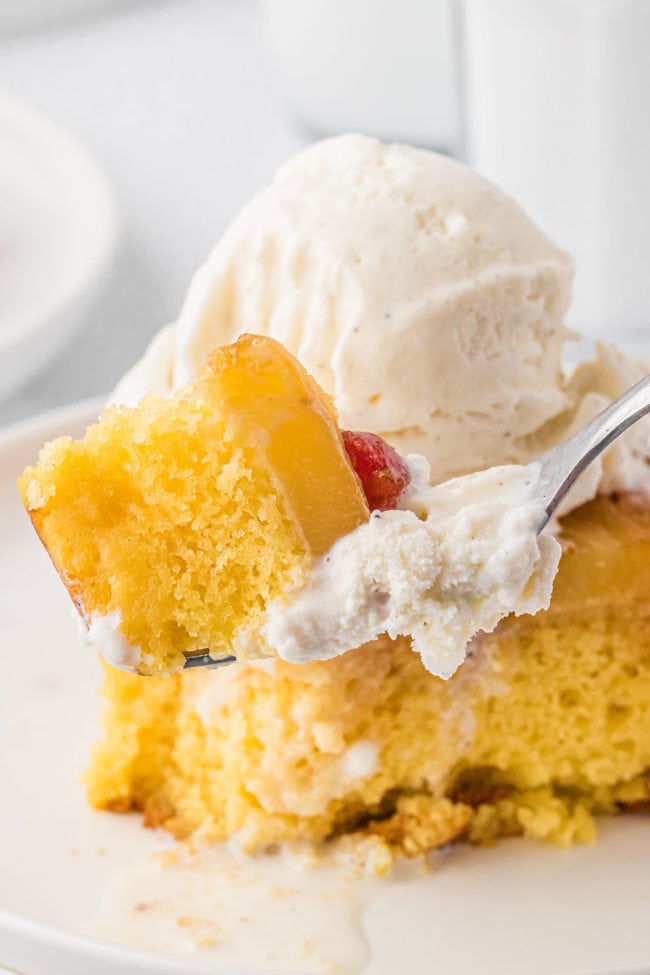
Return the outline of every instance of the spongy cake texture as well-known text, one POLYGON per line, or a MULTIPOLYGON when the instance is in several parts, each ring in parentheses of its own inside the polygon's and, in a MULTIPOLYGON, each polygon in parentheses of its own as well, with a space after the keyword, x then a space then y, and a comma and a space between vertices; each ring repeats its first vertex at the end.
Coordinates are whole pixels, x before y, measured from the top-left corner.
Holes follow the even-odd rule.
POLYGON ((58 566, 65 573, 84 616, 107 615, 119 608, 122 630, 130 645, 147 653, 154 633, 160 657, 149 665, 153 673, 182 664, 182 652, 206 648, 227 654, 231 639, 243 619, 253 625, 260 599, 276 597, 304 555, 300 539, 276 501, 268 475, 254 461, 250 449, 227 442, 222 419, 207 407, 179 396, 173 405, 152 399, 144 412, 111 410, 87 434, 82 450, 63 440, 50 443, 41 455, 40 468, 45 477, 56 466, 56 487, 51 502, 45 493, 32 518, 58 566), (230 542, 226 547, 209 529, 219 523, 230 542))
POLYGON ((37 466, 26 469, 18 484, 34 524, 87 624, 112 621, 118 634, 120 660, 107 644, 99 647, 111 662, 148 674, 164 674, 183 667, 186 653, 209 650, 215 657, 229 654, 238 633, 258 627, 270 600, 282 599, 312 559, 369 516, 360 484, 348 460, 330 402, 295 359, 273 340, 244 335, 234 345, 214 351, 201 378, 167 401, 148 395, 135 409, 110 408, 79 442, 64 437, 45 446, 37 466))
POLYGON ((161 824, 181 837, 194 833, 215 841, 235 835, 247 846, 300 837, 319 839, 347 832, 374 834, 390 850, 414 854, 461 836, 477 842, 516 832, 565 844, 594 836, 592 813, 642 807, 649 800, 650 734, 650 510, 634 497, 600 498, 568 516, 563 522, 564 553, 550 610, 533 617, 509 618, 494 633, 475 640, 469 660, 448 683, 428 674, 405 640, 380 640, 329 662, 293 666, 279 660, 166 680, 142 679, 106 669, 104 737, 96 746, 86 778, 91 802, 102 809, 143 809, 148 823, 161 824))

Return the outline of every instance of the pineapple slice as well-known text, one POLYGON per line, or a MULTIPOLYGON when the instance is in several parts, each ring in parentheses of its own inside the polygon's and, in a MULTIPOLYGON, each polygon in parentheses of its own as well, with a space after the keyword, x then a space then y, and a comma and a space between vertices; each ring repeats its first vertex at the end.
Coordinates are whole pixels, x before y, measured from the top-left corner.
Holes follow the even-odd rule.
POLYGON ((215 657, 228 655, 239 634, 259 627, 269 601, 286 598, 315 558, 370 517, 362 487, 348 459, 331 401, 279 342, 245 334, 233 345, 213 352, 205 374, 167 401, 149 395, 134 409, 110 407, 79 442, 64 437, 43 447, 37 466, 25 469, 18 486, 32 521, 90 631, 91 638, 111 664, 137 673, 163 675, 182 669, 187 655, 208 650, 215 657))
POLYGON ((277 341, 263 336, 243 335, 234 344, 217 349, 209 356, 209 366, 217 381, 218 394, 234 438, 255 446, 265 458, 288 508, 300 526, 308 548, 313 555, 321 555, 331 548, 336 540, 360 525, 370 514, 360 481, 353 469, 338 428, 336 413, 331 400, 292 355, 277 341))

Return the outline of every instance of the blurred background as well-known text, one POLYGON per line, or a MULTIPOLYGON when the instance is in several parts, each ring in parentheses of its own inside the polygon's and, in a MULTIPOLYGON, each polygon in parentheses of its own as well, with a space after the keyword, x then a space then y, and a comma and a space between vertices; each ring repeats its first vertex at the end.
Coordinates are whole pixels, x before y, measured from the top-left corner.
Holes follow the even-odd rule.
POLYGON ((578 269, 572 323, 594 336, 611 338, 643 352, 650 337, 649 245, 646 228, 650 214, 650 58, 650 4, 645 0, 163 0, 2 0, 0 16, 0 425, 63 403, 107 392, 142 352, 156 330, 176 316, 191 275, 242 205, 269 180, 278 164, 315 137, 352 130, 431 147, 469 161, 516 197, 540 226, 577 257, 578 269))

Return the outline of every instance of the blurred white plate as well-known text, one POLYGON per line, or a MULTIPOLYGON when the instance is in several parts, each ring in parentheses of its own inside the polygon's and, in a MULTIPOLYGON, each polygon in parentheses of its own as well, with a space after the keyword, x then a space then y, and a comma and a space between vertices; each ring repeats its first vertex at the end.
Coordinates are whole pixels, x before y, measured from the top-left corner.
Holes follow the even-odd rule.
POLYGON ((105 177, 81 148, 50 122, 6 95, 0 97, 0 398, 8 394, 37 371, 83 319, 110 264, 116 244, 116 215, 113 197, 105 177))
MULTIPOLYGON (((148 953, 93 940, 87 935, 111 888, 129 896, 133 866, 143 862, 166 842, 156 833, 142 829, 138 818, 90 811, 78 780, 97 726, 97 661, 76 643, 68 597, 37 540, 16 494, 15 479, 45 439, 62 433, 79 434, 99 405, 83 404, 24 423, 0 435, 0 635, 4 662, 0 682, 0 963, 27 975, 182 975, 210 971, 215 975, 233 975, 244 970, 207 949, 191 951, 185 942, 170 949, 169 928, 151 929, 148 953)), ((361 921, 371 950, 364 975, 435 975, 568 975, 576 972, 650 972, 650 819, 632 816, 601 823, 598 845, 564 850, 512 839, 487 850, 458 847, 433 858, 431 874, 407 881, 380 881, 361 921)), ((304 913, 288 899, 272 902, 248 890, 248 912, 255 915, 287 909, 286 926, 295 942, 306 937, 304 913)), ((347 901, 338 900, 339 921, 331 926, 330 937, 344 937, 347 901)), ((196 878, 199 906, 207 907, 206 876, 196 878)), ((158 871, 156 894, 163 901, 170 876, 158 871)))

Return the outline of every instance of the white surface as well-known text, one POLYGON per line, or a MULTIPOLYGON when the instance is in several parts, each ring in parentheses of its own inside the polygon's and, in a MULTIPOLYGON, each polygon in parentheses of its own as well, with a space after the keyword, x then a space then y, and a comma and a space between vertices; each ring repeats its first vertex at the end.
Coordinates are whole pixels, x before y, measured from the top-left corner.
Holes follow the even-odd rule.
POLYGON ((329 134, 345 131, 367 132, 389 140, 405 141, 453 152, 458 150, 459 134, 458 99, 453 22, 454 0, 309 0, 266 0, 267 17, 276 66, 286 96, 295 113, 317 131, 329 134))
POLYGON ((650 330, 650 291, 648 287, 650 195, 647 161, 650 155, 650 3, 638 0, 465 0, 467 149, 470 161, 514 196, 542 228, 577 258, 577 274, 570 323, 583 330, 615 339, 650 330))
POLYGON ((86 14, 92 10, 113 4, 125 2, 129 0, 4 0, 0 6, 0 30, 15 31, 27 29, 35 25, 44 23, 49 24, 76 14, 86 14))
POLYGON ((0 425, 52 406, 109 390, 146 347, 147 341, 162 324, 177 314, 190 277, 241 206, 304 141, 289 125, 269 67, 256 0, 152 0, 129 4, 108 5, 107 10, 34 33, 0 37, 0 90, 17 95, 75 134, 106 171, 114 187, 124 232, 114 272, 100 303, 86 319, 85 327, 40 376, 11 401, 0 403, 0 425))
MULTIPOLYGON (((235 973, 231 964, 221 969, 201 951, 170 956, 128 951, 84 939, 110 886, 127 882, 133 868, 166 845, 157 834, 142 830, 137 818, 96 813, 86 808, 78 780, 96 724, 96 661, 77 645, 67 597, 20 506, 13 481, 25 463, 31 461, 43 439, 61 432, 78 433, 91 414, 87 406, 47 417, 4 434, 0 441, 0 566, 4 586, 0 591, 0 631, 7 660, 0 683, 0 775, 4 787, 0 807, 0 960, 27 975, 134 975, 145 972, 172 975, 203 971, 235 973)), ((381 882, 361 920, 373 954, 364 974, 457 975, 545 975, 583 971, 622 972, 634 964, 647 973, 650 955, 648 870, 650 866, 650 821, 639 816, 602 824, 600 844, 566 851, 519 841, 504 842, 489 850, 456 848, 434 858, 432 874, 405 882, 381 882)), ((301 921, 289 926, 297 937, 301 921)))
POLYGON ((0 206, 3 214, 0 235, 0 389, 4 396, 37 371, 66 339, 90 309, 112 260, 116 241, 116 219, 114 201, 106 180, 87 156, 64 133, 14 99, 0 95, 0 139, 3 145, 0 160, 0 206))

